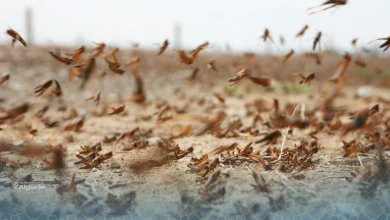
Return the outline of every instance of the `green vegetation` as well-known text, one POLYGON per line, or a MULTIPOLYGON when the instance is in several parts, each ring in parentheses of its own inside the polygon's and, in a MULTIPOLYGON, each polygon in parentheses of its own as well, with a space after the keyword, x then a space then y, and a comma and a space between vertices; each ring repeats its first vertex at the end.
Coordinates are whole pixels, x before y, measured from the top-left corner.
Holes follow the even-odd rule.
POLYGON ((302 86, 296 81, 292 82, 287 82, 287 81, 285 82, 274 82, 272 85, 272 86, 275 90, 275 91, 284 93, 285 94, 299 94, 310 93, 312 90, 310 84, 309 84, 302 86))
POLYGON ((379 73, 378 73, 374 70, 372 68, 366 67, 365 68, 361 68, 354 72, 355 75, 363 77, 374 77, 386 78, 390 78, 390 70, 384 70, 383 72, 379 73))

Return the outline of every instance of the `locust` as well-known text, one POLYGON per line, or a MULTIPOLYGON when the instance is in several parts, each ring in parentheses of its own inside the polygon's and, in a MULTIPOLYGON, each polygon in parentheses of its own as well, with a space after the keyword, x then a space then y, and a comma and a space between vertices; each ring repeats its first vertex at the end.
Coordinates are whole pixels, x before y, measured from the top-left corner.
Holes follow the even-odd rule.
POLYGON ((312 7, 307 9, 307 11, 309 11, 316 8, 328 5, 330 5, 330 6, 318 11, 312 12, 308 14, 313 14, 328 10, 337 6, 339 6, 346 5, 348 1, 349 0, 328 0, 326 1, 320 5, 312 7))

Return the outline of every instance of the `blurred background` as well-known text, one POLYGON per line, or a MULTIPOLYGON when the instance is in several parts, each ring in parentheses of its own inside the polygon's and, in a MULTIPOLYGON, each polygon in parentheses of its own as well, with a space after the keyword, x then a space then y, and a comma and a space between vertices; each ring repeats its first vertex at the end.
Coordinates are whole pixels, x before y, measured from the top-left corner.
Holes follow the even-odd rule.
MULTIPOLYGON (((3 2, 0 12, 0 29, 5 30, 10 27, 17 31, 31 43, 37 44, 79 45, 83 44, 90 45, 92 41, 101 42, 122 47, 129 47, 136 42, 143 48, 156 48, 156 43, 160 43, 168 37, 174 47, 187 48, 192 48, 207 40, 213 44, 215 49, 225 50, 228 45, 234 51, 274 52, 275 48, 270 44, 263 43, 259 38, 263 32, 264 28, 269 28, 272 37, 279 43, 280 35, 285 39, 285 44, 281 49, 286 52, 292 48, 296 50, 306 50, 311 47, 312 41, 318 31, 323 31, 323 49, 353 50, 350 43, 353 38, 359 38, 358 45, 372 48, 380 43, 366 44, 379 37, 386 37, 389 33, 385 25, 390 18, 388 11, 390 1, 386 0, 367 1, 363 0, 350 0, 347 5, 314 15, 307 15, 306 8, 321 4, 324 0, 301 0, 297 1, 277 0, 218 0, 208 1, 204 0, 190 1, 169 0, 159 1, 144 0, 140 1, 128 0, 105 1, 101 0, 88 0, 78 1, 74 0, 60 1, 36 0, 32 1, 24 0, 3 2), (309 24, 309 29, 302 40, 293 41, 295 35, 305 24, 309 24)), ((10 38, 4 34, 0 38, 0 43, 9 43, 10 38)))

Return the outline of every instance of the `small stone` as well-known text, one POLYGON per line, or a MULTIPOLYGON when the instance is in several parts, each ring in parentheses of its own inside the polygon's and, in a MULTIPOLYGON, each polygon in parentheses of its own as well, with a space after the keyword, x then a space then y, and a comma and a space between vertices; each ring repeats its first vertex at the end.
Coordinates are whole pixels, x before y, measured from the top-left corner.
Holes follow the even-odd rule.
POLYGON ((119 169, 121 167, 119 163, 115 162, 111 162, 110 167, 110 169, 119 169))
POLYGON ((27 176, 26 174, 25 181, 27 182, 31 182, 33 179, 32 174, 28 174, 27 176))
POLYGON ((22 140, 18 140, 20 141, 15 141, 12 143, 11 144, 16 147, 23 147, 24 145, 24 141, 22 140))
POLYGON ((92 172, 96 172, 97 170, 97 168, 93 168, 92 171, 92 172))
POLYGON ((366 86, 362 86, 358 88, 357 93, 358 96, 364 98, 368 98, 372 97, 373 93, 373 86, 369 85, 364 85, 366 86))

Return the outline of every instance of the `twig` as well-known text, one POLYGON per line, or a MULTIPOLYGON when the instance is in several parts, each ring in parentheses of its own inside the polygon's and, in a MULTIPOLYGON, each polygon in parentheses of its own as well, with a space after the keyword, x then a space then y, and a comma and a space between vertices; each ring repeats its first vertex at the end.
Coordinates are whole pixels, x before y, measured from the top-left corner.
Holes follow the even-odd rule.
MULTIPOLYGON (((290 129, 290 124, 288 127, 282 143, 281 150, 281 152, 278 159, 274 162, 280 161, 282 157, 285 143, 286 139, 290 129)), ((295 108, 291 116, 295 116, 294 115, 297 109, 300 105, 299 103, 295 108)))
POLYGON ((357 156, 358 159, 361 166, 361 167, 365 167, 364 166, 360 157, 361 156, 357 156))

